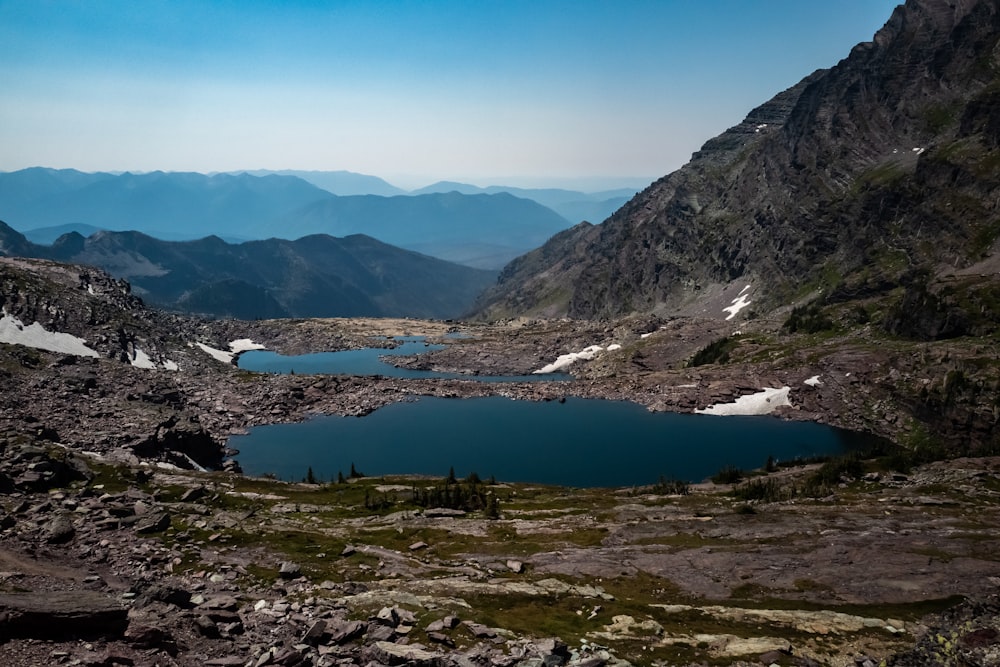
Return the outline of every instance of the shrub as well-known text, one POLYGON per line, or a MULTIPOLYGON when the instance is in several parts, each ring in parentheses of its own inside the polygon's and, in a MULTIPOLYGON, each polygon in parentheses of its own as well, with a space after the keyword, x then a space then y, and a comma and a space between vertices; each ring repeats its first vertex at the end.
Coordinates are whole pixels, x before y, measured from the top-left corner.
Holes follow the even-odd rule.
POLYGON ((819 303, 812 303, 805 306, 795 307, 782 327, 792 333, 816 333, 833 329, 835 324, 823 311, 819 303))
POLYGON ((666 479, 662 474, 657 483, 652 486, 652 493, 660 495, 688 495, 690 492, 690 486, 688 482, 677 479, 666 479))
POLYGON ((710 479, 717 484, 734 484, 739 482, 743 477, 743 472, 738 468, 732 465, 727 465, 721 469, 710 479))
POLYGON ((787 499, 794 493, 787 492, 783 489, 772 479, 756 479, 733 489, 731 493, 735 497, 746 502, 774 502, 787 499))
POLYGON ((723 364, 729 361, 731 352, 738 346, 738 338, 730 336, 719 339, 706 346, 697 352, 688 363, 688 367, 693 367, 710 364, 723 364))

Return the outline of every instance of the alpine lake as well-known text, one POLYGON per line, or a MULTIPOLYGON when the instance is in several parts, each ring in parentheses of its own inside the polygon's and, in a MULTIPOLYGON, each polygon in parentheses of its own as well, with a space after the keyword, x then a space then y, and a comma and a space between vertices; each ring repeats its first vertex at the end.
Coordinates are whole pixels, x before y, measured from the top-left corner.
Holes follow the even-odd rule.
MULTIPOLYGON (((745 469, 761 468, 769 458, 779 461, 838 455, 871 442, 871 437, 815 423, 786 421, 766 416, 716 416, 652 412, 637 404, 620 401, 574 398, 557 401, 522 401, 497 396, 482 398, 423 398, 389 405, 363 417, 321 416, 299 423, 259 426, 228 440, 247 475, 271 475, 288 480, 303 479, 310 468, 317 479, 331 481, 352 471, 367 475, 470 475, 501 480, 580 487, 618 487, 650 484, 664 478, 698 482, 729 466, 745 469)), ((408 378, 461 377, 489 382, 570 380, 571 376, 559 373, 523 376, 465 376, 396 367, 384 359, 439 349, 414 336, 393 349, 378 348, 284 356, 268 351, 247 351, 238 358, 240 367, 253 372, 366 375, 408 378)))

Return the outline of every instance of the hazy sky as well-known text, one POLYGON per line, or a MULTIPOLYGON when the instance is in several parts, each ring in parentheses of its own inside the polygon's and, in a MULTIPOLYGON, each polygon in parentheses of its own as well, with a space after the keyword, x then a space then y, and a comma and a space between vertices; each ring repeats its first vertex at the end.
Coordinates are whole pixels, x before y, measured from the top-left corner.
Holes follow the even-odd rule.
POLYGON ((868 41, 889 17, 896 0, 761 0, 379 1, 133 0, 0 0, 0 171, 39 165, 94 170, 341 169, 379 175, 406 188, 446 179, 478 183, 585 185, 585 178, 612 186, 616 177, 658 177, 680 167, 704 141, 743 119, 746 112, 817 68, 835 65, 857 42, 868 41))

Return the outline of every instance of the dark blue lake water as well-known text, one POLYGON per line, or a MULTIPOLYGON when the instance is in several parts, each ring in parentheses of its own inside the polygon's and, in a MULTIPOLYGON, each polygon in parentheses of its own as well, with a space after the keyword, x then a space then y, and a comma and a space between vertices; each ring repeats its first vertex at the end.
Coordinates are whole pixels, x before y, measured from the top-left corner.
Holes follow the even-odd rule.
POLYGON ((546 381, 569 380, 573 378, 569 374, 555 373, 541 375, 507 376, 468 375, 401 368, 382 361, 381 357, 412 355, 442 349, 443 345, 427 345, 422 337, 407 337, 397 348, 375 348, 285 356, 269 351, 257 350, 241 353, 238 363, 240 368, 251 371, 273 373, 372 375, 389 377, 419 379, 424 378, 469 379, 485 382, 546 381))
POLYGON ((241 451, 237 458, 248 475, 271 473, 283 479, 302 480, 310 466, 322 480, 336 479, 338 471, 348 474, 352 464, 366 475, 401 474, 446 475, 452 466, 460 478, 474 471, 482 478, 584 487, 627 486, 654 483, 661 476, 700 482, 727 464, 749 469, 763 466, 769 455, 781 460, 820 455, 836 455, 863 444, 864 436, 813 423, 782 421, 774 418, 652 413, 633 403, 569 398, 565 403, 516 401, 500 397, 456 399, 426 397, 415 402, 391 404, 365 417, 322 416, 303 423, 260 426, 247 435, 231 437, 228 445, 241 451))

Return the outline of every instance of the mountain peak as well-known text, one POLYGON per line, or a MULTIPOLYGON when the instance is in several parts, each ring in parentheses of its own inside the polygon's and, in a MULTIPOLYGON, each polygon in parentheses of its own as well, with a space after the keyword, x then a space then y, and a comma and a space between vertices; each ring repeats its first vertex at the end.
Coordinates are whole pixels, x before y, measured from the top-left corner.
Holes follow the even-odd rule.
POLYGON ((742 122, 706 142, 686 166, 654 183, 597 228, 579 227, 505 270, 483 311, 487 317, 537 311, 588 318, 640 313, 670 314, 726 292, 730 284, 755 284, 754 311, 762 313, 807 295, 845 289, 892 289, 917 267, 964 266, 980 260, 1000 232, 996 224, 1000 171, 995 168, 1000 122, 1000 11, 995 0, 964 1, 911 0, 897 10, 870 45, 860 45, 832 68, 817 71, 750 112, 742 122))

